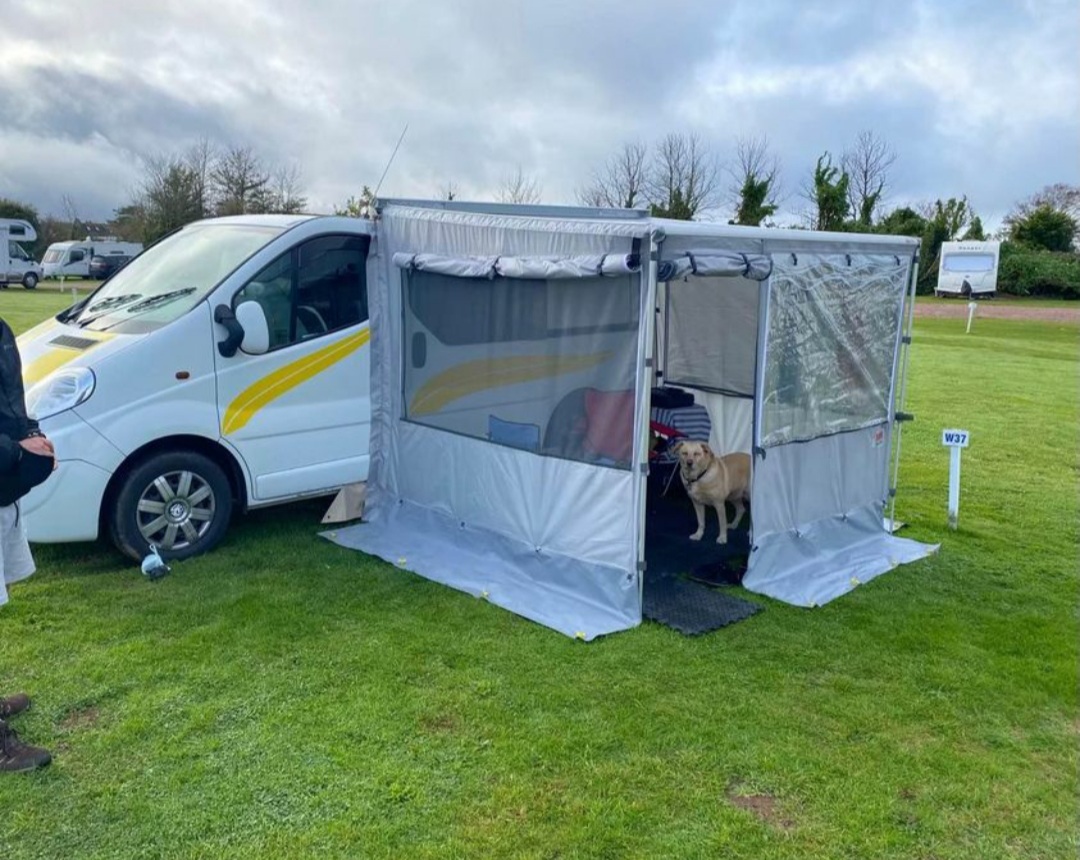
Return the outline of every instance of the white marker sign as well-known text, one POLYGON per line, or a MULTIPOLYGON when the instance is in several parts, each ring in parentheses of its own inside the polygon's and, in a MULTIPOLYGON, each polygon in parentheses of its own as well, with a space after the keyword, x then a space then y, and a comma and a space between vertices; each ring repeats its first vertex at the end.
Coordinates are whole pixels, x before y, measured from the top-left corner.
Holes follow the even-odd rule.
POLYGON ((951 429, 942 431, 942 444, 950 449, 950 471, 949 484, 948 515, 949 527, 957 529, 958 520, 961 449, 969 447, 970 435, 966 430, 951 429))
POLYGON ((969 443, 969 435, 968 431, 962 430, 943 430, 942 444, 949 447, 967 448, 969 443))

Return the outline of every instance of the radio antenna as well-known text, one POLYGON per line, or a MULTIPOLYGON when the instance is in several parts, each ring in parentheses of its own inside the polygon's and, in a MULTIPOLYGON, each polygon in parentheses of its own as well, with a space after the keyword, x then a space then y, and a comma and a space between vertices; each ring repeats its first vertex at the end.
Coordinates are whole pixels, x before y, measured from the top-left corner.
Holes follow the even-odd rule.
POLYGON ((385 177, 391 165, 404 138, 408 128, 408 123, 406 123, 404 128, 386 166, 373 194, 373 199, 377 200, 378 192, 385 177))

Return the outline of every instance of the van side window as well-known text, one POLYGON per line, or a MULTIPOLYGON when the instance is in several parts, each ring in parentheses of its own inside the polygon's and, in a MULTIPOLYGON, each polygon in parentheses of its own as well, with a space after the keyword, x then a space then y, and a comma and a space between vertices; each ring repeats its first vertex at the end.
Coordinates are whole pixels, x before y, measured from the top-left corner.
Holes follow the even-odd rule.
POLYGON ((262 270, 237 293, 233 302, 234 308, 243 301, 254 300, 262 306, 270 328, 270 348, 274 349, 357 324, 367 319, 366 260, 369 238, 359 236, 325 236, 310 240, 280 256, 262 270))
POLYGON ((74 250, 70 252, 68 263, 73 263, 81 261, 84 259, 84 252, 81 250, 74 250))

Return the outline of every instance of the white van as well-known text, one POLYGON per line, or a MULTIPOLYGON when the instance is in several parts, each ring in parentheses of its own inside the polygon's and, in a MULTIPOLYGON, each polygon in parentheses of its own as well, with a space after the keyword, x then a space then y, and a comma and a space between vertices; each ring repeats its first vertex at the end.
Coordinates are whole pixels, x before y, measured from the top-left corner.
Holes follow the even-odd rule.
POLYGON ((121 242, 110 239, 95 240, 88 238, 84 240, 60 242, 51 244, 43 257, 42 266, 44 277, 50 278, 67 277, 90 278, 90 262, 92 257, 116 255, 131 258, 143 251, 143 245, 139 243, 121 242))
POLYGON ((935 296, 993 297, 996 293, 1000 248, 1000 241, 957 241, 942 243, 938 281, 935 296))
POLYGON ((370 413, 367 304, 368 252, 374 227, 369 221, 345 217, 239 216, 194 222, 150 247, 85 299, 18 338, 29 410, 55 445, 60 465, 56 475, 30 493, 21 504, 31 540, 41 542, 84 541, 107 533, 122 551, 142 558, 152 543, 168 557, 182 558, 211 548, 224 535, 233 512, 331 492, 367 478, 370 413))
POLYGON ((30 223, 24 220, 2 218, 0 222, 0 287, 5 287, 10 283, 20 283, 27 289, 35 289, 42 276, 42 268, 33 259, 23 246, 22 242, 31 243, 37 240, 36 231, 30 223))

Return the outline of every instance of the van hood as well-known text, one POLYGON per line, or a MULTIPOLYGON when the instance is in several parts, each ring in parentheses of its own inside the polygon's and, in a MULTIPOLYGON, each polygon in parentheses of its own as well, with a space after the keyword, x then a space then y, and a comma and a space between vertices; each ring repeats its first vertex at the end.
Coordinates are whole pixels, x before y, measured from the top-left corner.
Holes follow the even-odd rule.
POLYGON ((146 336, 145 334, 120 334, 87 330, 64 324, 55 319, 50 319, 16 337, 21 360, 24 385, 27 390, 61 368, 80 366, 93 366, 146 336))

